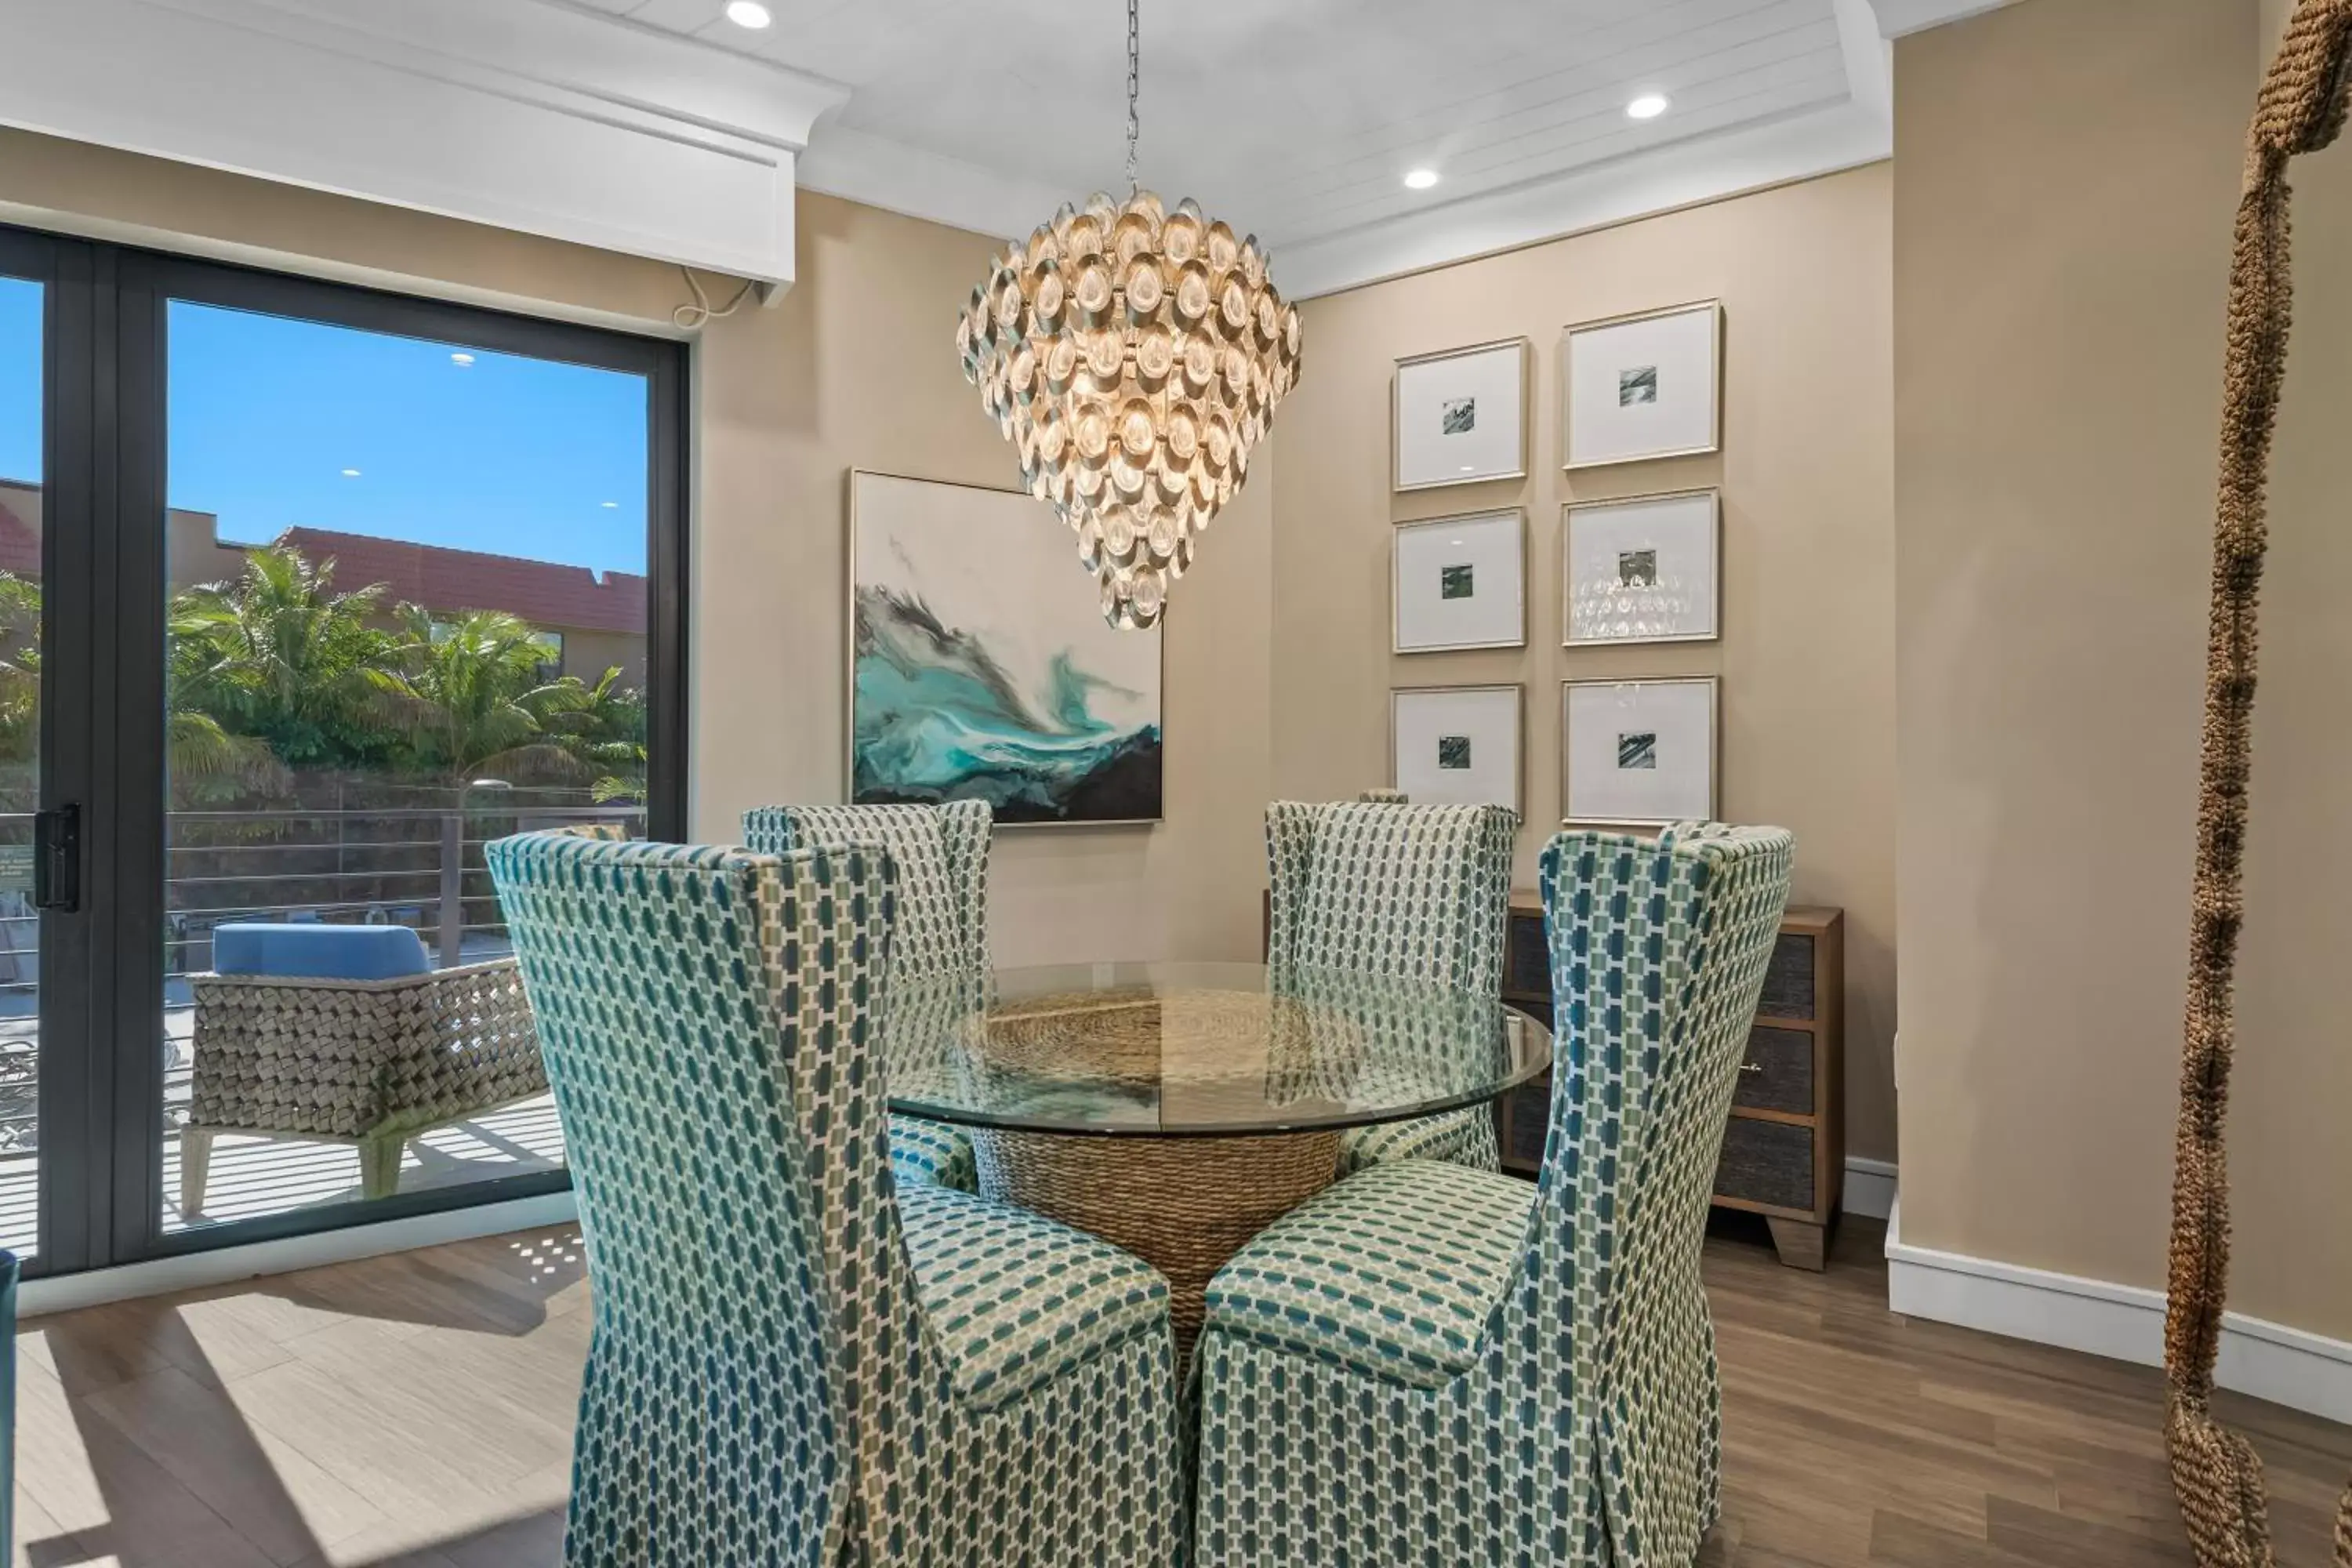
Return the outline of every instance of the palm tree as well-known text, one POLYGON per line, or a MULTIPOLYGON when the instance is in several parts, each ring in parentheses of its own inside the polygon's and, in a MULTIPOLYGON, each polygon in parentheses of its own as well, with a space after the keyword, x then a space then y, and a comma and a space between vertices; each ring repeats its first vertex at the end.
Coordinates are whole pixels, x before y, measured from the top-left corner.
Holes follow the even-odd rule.
POLYGON ((593 772, 590 762, 577 752, 564 726, 591 710, 595 692, 575 678, 542 679, 547 650, 530 624, 506 611, 467 611, 454 620, 438 620, 419 605, 403 605, 399 613, 407 635, 404 689, 416 705, 412 742, 421 762, 463 786, 479 773, 499 773, 518 781, 583 782, 593 772))
POLYGON ((618 800, 643 800, 646 758, 646 709, 641 691, 622 685, 619 667, 609 667, 592 688, 567 675, 558 684, 578 688, 576 701, 568 701, 549 715, 548 721, 560 737, 560 742, 583 762, 603 771, 592 785, 592 797, 600 805, 618 800))
MULTIPOLYGON (((42 672, 41 646, 43 588, 37 580, 0 570, 0 772, 7 795, 31 800, 37 761, 42 672)), ((183 706, 184 692, 174 681, 166 711, 166 763, 174 787, 197 795, 243 791, 279 795, 291 784, 288 770, 264 742, 228 731, 214 715, 183 706)))
POLYGON ((207 715, 224 733, 257 739, 288 766, 361 766, 386 762, 415 715, 415 700, 398 672, 404 647, 396 634, 383 627, 383 584, 344 593, 334 591, 332 559, 314 564, 289 544, 249 552, 244 572, 233 581, 194 588, 174 596, 168 612, 175 711, 207 715))

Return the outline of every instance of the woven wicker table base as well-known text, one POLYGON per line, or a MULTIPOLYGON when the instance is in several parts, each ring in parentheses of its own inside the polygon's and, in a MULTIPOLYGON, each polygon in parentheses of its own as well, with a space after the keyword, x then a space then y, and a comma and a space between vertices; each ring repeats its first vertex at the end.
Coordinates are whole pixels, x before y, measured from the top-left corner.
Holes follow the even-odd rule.
POLYGON ((1096 1137, 971 1129, 982 1193, 1084 1230, 1144 1258, 1168 1279, 1180 1366, 1187 1361, 1203 1321, 1206 1286, 1220 1267, 1266 1226, 1330 1184, 1336 1172, 1340 1134, 1326 1131, 1213 1138, 1096 1137))

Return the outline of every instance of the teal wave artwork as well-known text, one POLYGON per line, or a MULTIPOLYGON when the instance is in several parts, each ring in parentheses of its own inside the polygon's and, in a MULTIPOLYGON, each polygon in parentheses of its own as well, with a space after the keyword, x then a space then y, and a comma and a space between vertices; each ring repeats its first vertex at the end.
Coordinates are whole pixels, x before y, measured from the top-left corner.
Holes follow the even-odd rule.
POLYGON ((1156 721, 1120 726, 1100 716, 1104 706, 1133 710, 1142 695, 1083 667, 1079 651, 1066 647, 1047 659, 1041 685, 1025 692, 980 636, 943 624, 914 592, 861 584, 856 590, 853 683, 853 800, 865 803, 987 799, 1001 822, 1098 822, 1158 819, 1162 805, 1161 734, 1156 721))

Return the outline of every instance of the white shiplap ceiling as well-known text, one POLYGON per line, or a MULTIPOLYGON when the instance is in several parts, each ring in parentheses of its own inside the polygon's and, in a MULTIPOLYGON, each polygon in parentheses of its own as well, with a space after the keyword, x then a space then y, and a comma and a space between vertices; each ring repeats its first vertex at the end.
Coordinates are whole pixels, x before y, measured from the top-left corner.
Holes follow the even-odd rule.
MULTIPOLYGON (((1885 48, 1864 0, 1142 0, 1142 181, 1171 197, 1187 195, 1267 241, 1299 294, 1749 185, 1886 155, 1885 48), (1646 123, 1626 118, 1624 104, 1643 91, 1668 95, 1669 112, 1646 123), (1416 166, 1440 173, 1435 189, 1407 191, 1401 177, 1416 166)), ((1116 0, 767 0, 773 25, 752 32, 724 19, 724 0, 576 0, 619 17, 835 79, 852 89, 846 103, 818 122, 801 166, 802 183, 998 234, 1024 233, 1064 200, 1123 184, 1125 14, 1116 0)))

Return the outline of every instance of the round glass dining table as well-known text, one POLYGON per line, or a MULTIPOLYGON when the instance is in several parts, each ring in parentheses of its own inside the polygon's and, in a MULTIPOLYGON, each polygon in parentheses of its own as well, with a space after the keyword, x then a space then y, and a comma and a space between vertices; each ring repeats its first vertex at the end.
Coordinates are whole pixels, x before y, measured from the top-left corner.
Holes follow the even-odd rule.
POLYGON ((1170 1279, 1180 1350, 1187 1353, 1202 1319, 1206 1285, 1217 1268, 1260 1230, 1333 1181, 1344 1131, 1482 1106, 1542 1073, 1551 1062, 1551 1037, 1542 1023, 1498 1000, 1446 985, 1285 965, 1126 963, 1001 970, 987 982, 895 984, 883 1035, 892 1110, 963 1128, 975 1145, 982 1192, 1082 1228, 1142 1257, 1170 1279))

